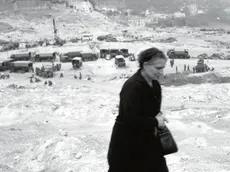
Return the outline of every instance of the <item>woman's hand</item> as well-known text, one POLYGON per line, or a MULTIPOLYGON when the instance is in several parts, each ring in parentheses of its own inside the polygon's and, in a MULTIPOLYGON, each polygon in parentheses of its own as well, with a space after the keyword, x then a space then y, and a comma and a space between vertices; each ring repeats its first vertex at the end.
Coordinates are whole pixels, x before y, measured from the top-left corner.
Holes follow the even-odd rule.
POLYGON ((165 126, 165 122, 168 123, 168 120, 162 112, 160 112, 156 115, 155 119, 156 118, 158 122, 158 127, 160 127, 160 128, 165 126))

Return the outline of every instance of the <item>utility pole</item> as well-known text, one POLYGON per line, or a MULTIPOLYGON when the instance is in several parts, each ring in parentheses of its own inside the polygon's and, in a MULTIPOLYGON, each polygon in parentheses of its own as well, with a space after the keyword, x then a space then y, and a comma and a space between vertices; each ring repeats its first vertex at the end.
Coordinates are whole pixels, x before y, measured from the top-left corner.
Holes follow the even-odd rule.
POLYGON ((53 17, 53 22, 54 36, 54 40, 58 39, 57 38, 57 31, 55 19, 53 17))

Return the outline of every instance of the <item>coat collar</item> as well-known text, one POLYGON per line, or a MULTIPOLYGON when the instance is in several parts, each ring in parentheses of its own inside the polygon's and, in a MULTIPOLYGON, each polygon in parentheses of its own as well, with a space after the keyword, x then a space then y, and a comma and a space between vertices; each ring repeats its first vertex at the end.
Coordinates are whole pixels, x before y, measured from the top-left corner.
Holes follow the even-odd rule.
POLYGON ((141 69, 138 69, 136 73, 133 75, 133 79, 139 82, 146 83, 147 85, 147 82, 141 74, 141 69))

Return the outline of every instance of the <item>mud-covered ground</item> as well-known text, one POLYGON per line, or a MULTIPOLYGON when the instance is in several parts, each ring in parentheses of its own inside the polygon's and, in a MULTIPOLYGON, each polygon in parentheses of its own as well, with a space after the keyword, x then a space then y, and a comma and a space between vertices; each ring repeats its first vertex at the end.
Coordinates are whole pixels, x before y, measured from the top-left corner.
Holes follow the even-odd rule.
MULTIPOLYGON (((51 79, 54 85, 50 87, 44 85, 44 81, 49 79, 44 79, 39 83, 29 83, 30 73, 20 74, 10 74, 10 79, 0 80, 0 171, 7 172, 52 172, 56 171, 63 172, 78 172, 107 171, 107 165, 106 156, 111 132, 114 120, 118 112, 119 91, 125 79, 119 76, 127 76, 132 74, 137 68, 136 62, 129 62, 127 69, 117 69, 114 65, 114 61, 99 60, 94 62, 86 62, 80 70, 73 71, 70 63, 62 64, 62 71, 64 74, 64 78, 59 78, 59 72, 51 79), (83 78, 83 80, 77 80, 73 78, 74 73, 78 75, 81 70, 83 78), (91 76, 92 80, 87 80, 88 75, 91 76)), ((163 111, 169 119, 169 126, 179 146, 179 152, 172 155, 166 156, 170 171, 185 172, 229 172, 230 156, 230 146, 229 126, 230 116, 229 111, 230 87, 229 83, 222 84, 218 83, 207 83, 205 84, 188 84, 181 86, 163 86, 163 111)), ((228 76, 228 61, 213 61, 209 60, 209 65, 213 65, 217 71, 212 73, 200 74, 190 74, 190 76, 197 76, 201 77, 212 74, 218 76, 228 76)), ((176 65, 183 67, 184 63, 192 65, 197 62, 194 60, 175 60, 176 65)), ((174 69, 168 63, 164 73, 175 73, 174 69)), ((37 67, 42 64, 36 63, 37 67)))

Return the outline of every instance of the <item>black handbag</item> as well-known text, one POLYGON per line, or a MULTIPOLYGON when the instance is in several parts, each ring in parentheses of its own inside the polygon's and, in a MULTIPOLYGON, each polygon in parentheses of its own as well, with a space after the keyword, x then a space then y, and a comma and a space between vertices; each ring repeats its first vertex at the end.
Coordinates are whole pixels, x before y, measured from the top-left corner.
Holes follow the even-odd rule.
POLYGON ((163 155, 167 155, 170 154, 175 153, 179 150, 178 149, 177 145, 170 131, 166 125, 165 127, 157 128, 157 134, 160 140, 161 144, 161 146, 162 150, 161 150, 163 155))

